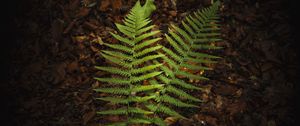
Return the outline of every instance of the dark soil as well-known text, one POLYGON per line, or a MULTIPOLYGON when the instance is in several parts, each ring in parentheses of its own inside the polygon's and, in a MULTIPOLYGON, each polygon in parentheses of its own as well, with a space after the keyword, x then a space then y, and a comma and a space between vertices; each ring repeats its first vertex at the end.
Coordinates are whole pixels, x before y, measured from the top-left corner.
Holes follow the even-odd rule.
MULTIPOLYGON (((98 126, 102 119, 94 113, 105 104, 92 99, 96 96, 92 89, 101 85, 92 78, 104 74, 94 69, 94 65, 100 65, 104 62, 98 53, 103 47, 98 42, 116 42, 108 33, 115 30, 114 22, 120 22, 136 0, 27 0, 16 3, 2 3, 10 8, 2 11, 9 20, 5 25, 9 28, 1 34, 7 37, 9 41, 1 41, 9 45, 1 47, 4 52, 1 57, 1 68, 5 73, 1 82, 1 98, 3 107, 1 112, 3 116, 1 126, 98 126)), ((222 18, 222 42, 223 50, 216 52, 218 56, 223 57, 218 64, 214 66, 214 70, 205 72, 206 76, 210 78, 210 82, 200 83, 207 91, 194 94, 204 100, 199 109, 189 110, 190 120, 168 121, 175 126, 293 126, 297 124, 296 113, 297 89, 299 89, 298 81, 299 61, 296 53, 299 36, 297 30, 299 21, 295 3, 282 0, 222 0, 222 4, 220 14, 222 18)), ((157 9, 152 17, 154 22, 162 32, 166 31, 169 23, 179 22, 185 15, 197 9, 209 6, 211 0, 177 0, 176 5, 171 2, 176 0, 156 0, 157 9)), ((118 120, 114 117, 109 117, 110 120, 118 120)))

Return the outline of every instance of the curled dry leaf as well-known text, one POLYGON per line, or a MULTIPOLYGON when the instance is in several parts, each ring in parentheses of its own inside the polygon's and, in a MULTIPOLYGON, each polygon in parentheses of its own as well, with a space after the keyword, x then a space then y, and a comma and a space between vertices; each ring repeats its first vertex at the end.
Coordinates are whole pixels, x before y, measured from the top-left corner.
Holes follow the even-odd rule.
POLYGON ((178 118, 174 117, 167 117, 164 121, 167 125, 171 125, 177 122, 178 120, 178 118))

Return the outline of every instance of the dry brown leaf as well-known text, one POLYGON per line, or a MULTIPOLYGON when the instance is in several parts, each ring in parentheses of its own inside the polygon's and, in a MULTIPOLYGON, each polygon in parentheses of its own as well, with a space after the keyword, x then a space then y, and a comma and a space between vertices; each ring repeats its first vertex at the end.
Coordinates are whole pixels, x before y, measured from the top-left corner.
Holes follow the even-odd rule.
POLYGON ((83 118, 83 124, 85 125, 94 117, 96 113, 95 110, 91 110, 93 111, 90 111, 84 114, 82 118, 83 118))
POLYGON ((70 72, 75 72, 73 71, 78 70, 79 66, 77 61, 73 61, 75 62, 71 62, 71 63, 67 65, 67 71, 70 72))
POLYGON ((169 14, 173 17, 177 16, 177 11, 172 10, 174 11, 169 11, 169 14))
POLYGON ((111 2, 110 4, 110 0, 102 0, 100 4, 99 10, 102 11, 107 11, 109 6, 110 6, 111 2))
POLYGON ((114 10, 120 10, 120 9, 122 6, 122 0, 113 0, 112 7, 114 10))
POLYGON ((175 122, 179 119, 175 117, 167 117, 164 121, 167 125, 171 125, 175 123, 177 123, 175 122))
POLYGON ((81 8, 79 12, 78 12, 76 16, 77 18, 81 18, 87 16, 89 13, 91 9, 89 8, 84 7, 82 8, 81 8))

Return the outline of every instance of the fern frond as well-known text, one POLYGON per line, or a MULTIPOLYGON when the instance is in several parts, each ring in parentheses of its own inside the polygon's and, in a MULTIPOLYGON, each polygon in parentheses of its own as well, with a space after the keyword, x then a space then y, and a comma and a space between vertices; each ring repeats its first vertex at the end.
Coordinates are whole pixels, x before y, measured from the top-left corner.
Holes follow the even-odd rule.
POLYGON ((102 52, 111 56, 115 57, 119 59, 130 61, 132 61, 133 58, 130 56, 126 54, 114 51, 112 51, 102 50, 102 52))
POLYGON ((134 47, 133 48, 134 51, 136 51, 150 45, 162 39, 160 38, 157 38, 153 39, 147 40, 144 42, 139 44, 134 47))
POLYGON ((114 104, 127 104, 131 102, 136 102, 138 103, 147 101, 156 97, 153 95, 151 96, 142 96, 144 97, 135 96, 127 98, 121 97, 108 97, 96 98, 97 100, 101 100, 113 103, 114 104))
POLYGON ((174 48, 181 56, 185 56, 186 54, 184 50, 170 37, 166 34, 165 33, 166 38, 169 42, 174 48))
POLYGON ((153 72, 151 73, 145 74, 137 77, 133 77, 131 78, 131 82, 136 83, 134 82, 139 82, 147 79, 152 78, 162 73, 163 72, 153 72))
POLYGON ((115 115, 128 114, 128 109, 126 108, 118 108, 120 109, 110 110, 109 110, 97 112, 97 114, 107 115, 107 114, 111 115, 115 115))
POLYGON ((128 39, 120 36, 111 32, 110 33, 111 35, 118 40, 127 44, 131 46, 135 45, 134 44, 133 41, 131 41, 128 39))
POLYGON ((174 79, 173 78, 171 84, 175 84, 187 89, 191 89, 202 90, 202 88, 197 87, 191 84, 187 83, 184 81, 177 78, 174 79))
POLYGON ((132 66, 133 65, 129 64, 122 60, 112 56, 107 55, 103 53, 100 54, 106 59, 110 61, 111 61, 111 62, 126 68, 131 68, 132 66))
POLYGON ((168 84, 171 82, 171 79, 165 76, 161 75, 158 76, 158 77, 163 83, 168 84))
POLYGON ((135 39, 135 43, 137 43, 141 41, 142 40, 155 35, 161 32, 159 31, 151 31, 151 32, 143 34, 139 36, 135 39))
POLYGON ((142 92, 155 89, 162 89, 163 85, 146 85, 142 86, 137 86, 133 87, 132 92, 142 92))
MULTIPOLYGON (((179 68, 179 67, 177 63, 166 56, 164 57, 161 58, 172 68, 177 69, 179 68)), ((181 60, 180 59, 180 61, 181 61, 181 60)))
POLYGON ((188 52, 188 55, 193 57, 200 58, 209 58, 213 59, 220 58, 220 57, 212 55, 206 54, 206 53, 192 52, 188 52))
POLYGON ((132 66, 136 66, 141 64, 147 61, 153 60, 161 57, 162 57, 166 56, 162 54, 154 54, 156 55, 152 55, 146 56, 142 58, 136 60, 131 63, 132 66))
POLYGON ((163 47, 159 45, 157 46, 156 46, 144 49, 144 50, 139 52, 132 56, 135 58, 142 56, 148 53, 156 51, 161 48, 163 47))
POLYGON ((162 66, 162 64, 153 64, 155 65, 151 65, 136 69, 131 70, 131 74, 135 74, 144 73, 148 71, 150 71, 158 67, 162 66))
POLYGON ((172 78, 176 77, 175 76, 173 72, 175 72, 166 66, 162 66, 160 67, 163 72, 164 70, 164 74, 167 76, 170 76, 172 78))
POLYGON ((132 54, 133 52, 134 51, 130 48, 122 45, 116 44, 109 44, 105 43, 103 44, 111 48, 119 50, 132 54))
POLYGON ((144 118, 130 118, 129 120, 128 118, 128 123, 131 124, 150 124, 153 122, 151 120, 144 118))
POLYGON ((125 79, 117 78, 101 78, 95 77, 94 79, 98 80, 98 81, 111 83, 116 84, 122 85, 126 85, 130 84, 130 81, 125 79))
POLYGON ((193 37, 195 35, 195 31, 193 30, 192 29, 190 26, 185 23, 185 21, 182 21, 181 23, 185 29, 189 34, 190 35, 193 37))
POLYGON ((129 107, 128 110, 129 113, 144 114, 144 115, 153 114, 153 112, 145 110, 135 107, 129 107))
POLYGON ((188 104, 183 102, 178 99, 172 97, 166 94, 163 95, 157 98, 155 98, 159 101, 165 102, 176 106, 179 107, 199 107, 197 106, 192 104, 188 104))
POLYGON ((186 43, 184 41, 182 38, 171 30, 169 30, 169 32, 174 39, 180 44, 185 51, 189 51, 190 50, 190 46, 186 43))
POLYGON ((174 60, 178 62, 181 63, 183 58, 180 56, 176 54, 171 50, 167 48, 163 47, 162 46, 162 50, 167 54, 174 59, 176 59, 174 60))
POLYGON ((97 88, 99 89, 94 89, 94 91, 99 92, 107 93, 116 94, 125 95, 129 95, 130 93, 130 89, 122 88, 97 88))
POLYGON ((109 110, 97 112, 97 114, 108 115, 106 114, 113 115, 119 115, 126 114, 126 115, 130 113, 143 114, 147 114, 145 115, 150 114, 154 113, 153 112, 144 110, 136 107, 128 107, 126 108, 121 108, 113 110, 109 110))
POLYGON ((201 102, 201 100, 198 100, 200 99, 194 97, 190 95, 184 91, 176 88, 172 86, 168 86, 167 89, 169 92, 176 95, 190 100, 198 102, 201 102))
POLYGON ((145 106, 152 111, 157 112, 161 112, 169 115, 172 116, 180 118, 186 118, 175 111, 168 107, 161 104, 157 105, 151 104, 148 105, 145 106))
POLYGON ((150 25, 152 26, 149 26, 139 29, 136 33, 137 36, 144 32, 148 31, 149 30, 150 30, 156 26, 154 25, 150 25))
POLYGON ((166 126, 166 124, 161 116, 169 115, 178 118, 186 118, 174 110, 172 106, 179 107, 198 107, 187 101, 202 102, 184 90, 203 90, 187 82, 187 79, 208 80, 208 78, 195 74, 202 70, 210 70, 210 68, 206 67, 206 63, 213 63, 220 57, 205 53, 210 51, 199 51, 202 50, 221 49, 211 43, 221 41, 219 32, 220 26, 218 20, 220 19, 217 14, 217 10, 220 3, 217 1, 210 7, 189 15, 182 21, 180 26, 171 25, 165 36, 167 43, 166 47, 156 43, 162 39, 156 36, 160 31, 153 29, 157 26, 151 24, 149 17, 152 11, 156 9, 153 0, 146 0, 145 4, 142 6, 139 0, 137 2, 124 19, 122 23, 115 23, 119 33, 110 33, 112 37, 121 42, 111 44, 105 43, 109 50, 103 50, 101 54, 110 64, 115 64, 112 66, 96 66, 96 69, 113 74, 119 75, 117 78, 110 77, 96 77, 95 80, 110 84, 102 88, 93 89, 96 92, 107 93, 109 96, 97 98, 95 99, 109 102, 119 107, 114 110, 106 110, 98 112, 96 114, 109 115, 120 115, 127 116, 127 121, 110 124, 112 125, 125 126, 133 124, 155 124, 161 126, 166 126))
POLYGON ((118 30, 124 34, 129 37, 133 37, 135 35, 133 33, 134 31, 135 30, 127 26, 116 23, 116 28, 117 26, 118 30))
POLYGON ((105 71, 113 74, 116 74, 129 77, 130 75, 130 73, 128 71, 120 69, 121 68, 111 67, 106 67, 96 66, 95 68, 99 70, 105 71))
POLYGON ((164 120, 158 117, 153 117, 155 118, 151 118, 151 121, 155 124, 159 126, 167 126, 167 125, 164 121, 164 120))
POLYGON ((127 104, 132 100, 130 100, 127 98, 123 98, 109 97, 103 97, 99 98, 96 98, 97 100, 101 100, 113 103, 114 104, 127 104))
POLYGON ((107 126, 128 126, 128 122, 119 122, 117 123, 113 123, 105 125, 107 126))

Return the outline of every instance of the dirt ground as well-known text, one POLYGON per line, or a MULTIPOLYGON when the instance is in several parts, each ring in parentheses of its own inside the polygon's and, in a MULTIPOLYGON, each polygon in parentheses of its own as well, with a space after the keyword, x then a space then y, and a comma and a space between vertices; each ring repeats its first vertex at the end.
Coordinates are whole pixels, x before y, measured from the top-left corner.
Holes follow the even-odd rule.
MULTIPOLYGON (((100 126, 102 118, 94 113, 105 103, 94 100, 97 95, 92 89, 102 84, 93 80, 93 76, 101 76, 103 73, 94 69, 94 65, 100 65, 103 61, 98 52, 103 48, 98 42, 111 42, 116 41, 108 33, 115 30, 114 22, 120 22, 136 0, 26 0, 16 4, 2 5, 12 7, 12 15, 5 15, 9 20, 9 30, 6 34, 14 35, 9 46, 4 48, 10 54, 2 58, 9 67, 2 65, 3 69, 8 70, 9 74, 3 76, 7 80, 1 85, 3 100, 3 126, 100 126)), ((220 10, 222 29, 222 45, 224 49, 217 51, 216 55, 224 57, 214 66, 214 70, 205 72, 210 81, 198 84, 205 88, 205 92, 195 92, 195 95, 204 100, 199 109, 190 110, 190 120, 168 121, 173 126, 293 126, 297 124, 296 114, 296 101, 299 64, 296 44, 298 40, 297 31, 297 22, 293 8, 293 4, 283 0, 223 0, 220 10)), ((185 15, 197 9, 209 6, 211 0, 171 0, 155 0, 157 9, 152 16, 154 22, 162 32, 166 32, 170 23, 180 22, 185 15)), ((111 116, 108 120, 118 120, 111 116)))

